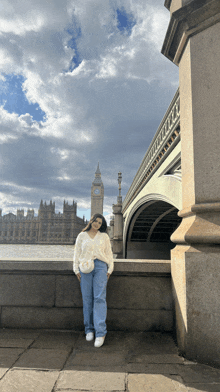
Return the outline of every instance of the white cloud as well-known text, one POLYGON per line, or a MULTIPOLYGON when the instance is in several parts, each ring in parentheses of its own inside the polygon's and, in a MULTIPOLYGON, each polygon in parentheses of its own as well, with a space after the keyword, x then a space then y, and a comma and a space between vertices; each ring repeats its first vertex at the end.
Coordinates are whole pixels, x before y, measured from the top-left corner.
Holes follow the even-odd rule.
POLYGON ((1 106, 0 109, 0 118, 1 130, 0 139, 2 144, 5 143, 10 142, 14 139, 15 140, 19 139, 22 135, 27 134, 38 135, 40 132, 40 124, 32 119, 31 115, 27 113, 24 115, 19 115, 15 113, 10 113, 1 106))
POLYGON ((12 33, 18 35, 23 35, 28 32, 32 31, 36 32, 40 31, 45 24, 45 21, 42 14, 41 15, 37 15, 33 12, 28 12, 27 14, 22 17, 24 18, 18 17, 14 17, 13 20, 8 20, 1 18, 0 19, 0 34, 5 33, 12 33))
POLYGON ((104 217, 106 221, 108 226, 110 226, 110 222, 113 215, 113 214, 110 213, 110 214, 105 215, 104 217))
POLYGON ((68 159, 69 155, 69 151, 67 149, 63 149, 51 147, 51 152, 54 153, 58 154, 61 160, 65 160, 68 159))
POLYGON ((3 144, 17 139, 19 137, 14 136, 16 135, 6 134, 1 134, 0 137, 0 144, 3 144))

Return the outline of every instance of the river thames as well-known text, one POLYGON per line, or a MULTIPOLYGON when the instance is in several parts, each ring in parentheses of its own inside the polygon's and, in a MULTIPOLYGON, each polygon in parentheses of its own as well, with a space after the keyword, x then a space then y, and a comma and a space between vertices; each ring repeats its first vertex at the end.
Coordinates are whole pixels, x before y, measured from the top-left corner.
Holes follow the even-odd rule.
POLYGON ((73 253, 74 245, 36 245, 14 244, 0 244, 0 259, 9 258, 36 258, 55 259, 53 258, 60 259, 73 259, 73 253))

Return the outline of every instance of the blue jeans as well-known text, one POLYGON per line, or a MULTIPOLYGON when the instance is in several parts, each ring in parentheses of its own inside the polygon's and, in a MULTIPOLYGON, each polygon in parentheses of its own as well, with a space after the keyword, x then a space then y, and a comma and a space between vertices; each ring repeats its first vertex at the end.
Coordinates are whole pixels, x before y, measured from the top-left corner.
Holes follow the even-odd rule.
POLYGON ((83 313, 84 319, 85 333, 94 332, 96 337, 101 337, 107 334, 106 324, 107 308, 106 298, 107 276, 107 265, 105 262, 95 259, 94 262, 95 266, 93 271, 87 274, 80 272, 81 276, 81 283, 80 281, 83 303, 83 313))

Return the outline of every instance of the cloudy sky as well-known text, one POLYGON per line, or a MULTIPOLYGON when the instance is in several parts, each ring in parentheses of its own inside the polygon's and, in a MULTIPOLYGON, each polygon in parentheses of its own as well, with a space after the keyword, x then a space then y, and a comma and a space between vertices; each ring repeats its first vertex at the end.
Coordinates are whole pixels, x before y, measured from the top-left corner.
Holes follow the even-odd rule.
POLYGON ((117 173, 122 172, 122 195, 125 196, 164 114, 178 86, 178 68, 170 62, 160 53, 169 20, 169 12, 164 6, 164 0, 1 0, 0 9, 0 154, 0 191, 3 214, 10 212, 16 213, 17 208, 34 208, 37 213, 41 199, 48 202, 52 199, 56 204, 56 212, 62 211, 63 200, 78 201, 78 216, 90 217, 90 203, 91 185, 99 161, 105 191, 104 214, 111 214, 111 205, 116 202, 118 192, 117 173))

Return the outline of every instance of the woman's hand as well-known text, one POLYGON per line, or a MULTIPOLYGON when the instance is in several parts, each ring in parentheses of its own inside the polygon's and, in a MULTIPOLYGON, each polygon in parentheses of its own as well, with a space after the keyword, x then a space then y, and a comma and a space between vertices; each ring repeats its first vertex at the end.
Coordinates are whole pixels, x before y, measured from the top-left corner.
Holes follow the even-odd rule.
POLYGON ((76 274, 78 281, 79 279, 79 283, 81 280, 81 276, 79 272, 77 275, 76 274))

